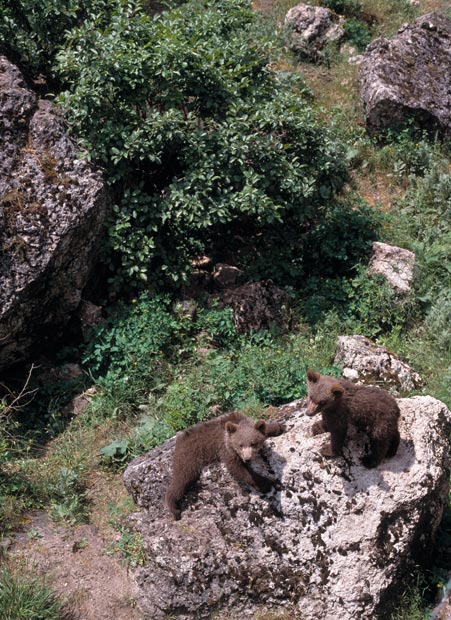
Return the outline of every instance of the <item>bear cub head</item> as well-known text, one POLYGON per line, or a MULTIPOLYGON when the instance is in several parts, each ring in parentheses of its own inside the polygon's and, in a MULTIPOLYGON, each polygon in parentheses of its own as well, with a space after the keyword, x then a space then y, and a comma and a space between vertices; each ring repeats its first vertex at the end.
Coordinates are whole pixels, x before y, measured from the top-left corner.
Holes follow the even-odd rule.
POLYGON ((331 407, 334 408, 341 402, 345 389, 335 378, 320 375, 320 373, 313 371, 307 371, 308 400, 306 414, 311 416, 324 411, 331 407))
POLYGON ((266 422, 263 420, 253 421, 248 419, 244 419, 237 423, 229 421, 225 424, 226 440, 226 444, 227 448, 232 450, 244 462, 250 462, 256 457, 262 448, 267 436, 266 422))

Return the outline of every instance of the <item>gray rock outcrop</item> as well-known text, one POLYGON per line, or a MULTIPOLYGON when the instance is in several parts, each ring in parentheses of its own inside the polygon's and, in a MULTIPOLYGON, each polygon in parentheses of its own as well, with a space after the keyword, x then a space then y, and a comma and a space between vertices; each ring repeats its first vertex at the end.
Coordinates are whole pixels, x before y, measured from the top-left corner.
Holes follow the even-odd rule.
POLYGON ((43 350, 48 342, 58 337, 79 305, 82 292, 93 270, 99 250, 99 241, 103 234, 103 225, 109 206, 109 200, 100 173, 79 158, 77 146, 67 135, 61 113, 48 101, 39 100, 27 87, 19 70, 4 57, 0 57, 0 370, 43 350))
POLYGON ((228 307, 232 308, 236 328, 239 333, 252 331, 256 332, 278 326, 283 332, 288 328, 291 318, 290 299, 287 293, 268 279, 256 282, 248 282, 240 286, 226 288, 221 291, 210 296, 210 302, 219 308, 228 307))
POLYGON ((398 400, 401 411, 401 443, 396 457, 386 460, 376 469, 366 470, 357 459, 364 451, 365 437, 355 432, 346 447, 344 457, 326 460, 318 451, 328 436, 311 434, 312 418, 306 418, 304 400, 282 407, 279 413, 286 424, 285 435, 269 440, 257 469, 275 478, 275 489, 265 496, 251 490, 240 489, 221 465, 205 470, 198 484, 185 498, 181 521, 171 521, 163 506, 163 497, 169 479, 174 438, 131 463, 124 474, 126 487, 142 510, 133 516, 132 524, 143 537, 148 563, 134 572, 134 579, 138 586, 138 604, 146 619, 156 620, 160 618, 237 620, 269 617, 299 620, 385 620, 400 588, 405 586, 412 567, 425 562, 432 548, 435 534, 449 490, 449 455, 450 413, 444 404, 429 396, 398 400))
POLYGON ((420 126, 430 129, 438 129, 449 137, 451 133, 451 19, 437 13, 429 13, 418 18, 410 25, 404 25, 395 37, 390 40, 379 38, 375 40, 367 47, 359 72, 360 86, 367 129, 371 134, 375 134, 386 128, 397 127, 408 119, 414 117, 420 126))
POLYGON ((321 57, 321 53, 325 46, 330 43, 338 43, 345 37, 345 32, 342 26, 343 20, 334 12, 324 7, 314 6, 301 3, 290 9, 287 13, 285 19, 285 26, 289 29, 288 42, 288 48, 302 57, 313 60, 317 60, 321 57))
POLYGON ((369 274, 378 274, 382 275, 398 294, 403 294, 410 293, 412 280, 413 281, 416 256, 413 252, 399 247, 379 242, 373 242, 372 247, 372 253, 369 266, 369 274))
POLYGON ((360 335, 339 336, 334 363, 343 367, 343 377, 351 381, 362 384, 375 384, 395 394, 405 393, 420 388, 423 384, 423 379, 407 363, 402 361, 396 354, 377 344, 365 337, 360 335))

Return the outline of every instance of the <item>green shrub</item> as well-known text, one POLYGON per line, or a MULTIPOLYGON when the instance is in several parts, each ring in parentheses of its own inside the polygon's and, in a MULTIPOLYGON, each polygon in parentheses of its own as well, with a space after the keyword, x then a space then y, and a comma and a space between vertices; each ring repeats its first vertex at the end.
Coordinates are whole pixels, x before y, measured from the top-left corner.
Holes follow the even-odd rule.
POLYGON ((3 0, 0 6, 0 51, 6 55, 12 62, 17 62, 26 70, 36 75, 40 72, 48 76, 51 72, 57 51, 64 42, 66 32, 78 24, 80 20, 92 18, 108 6, 108 0, 66 0, 62 2, 55 0, 3 0))
POLYGON ((343 15, 347 17, 356 17, 360 16, 362 12, 362 2, 359 0, 321 0, 321 5, 332 10, 338 14, 343 15))
POLYGON ((438 297, 429 310, 426 316, 424 324, 428 339, 433 342, 438 349, 444 353, 451 354, 451 294, 449 289, 445 288, 438 297))
MULTIPOLYGON (((287 286, 297 286, 301 291, 311 278, 334 278, 344 275, 351 275, 356 264, 369 256, 372 242, 377 238, 383 219, 383 215, 367 205, 363 200, 351 197, 347 200, 334 200, 326 207, 318 207, 316 220, 305 224, 305 230, 297 218, 286 217, 284 221, 265 228, 252 240, 252 248, 243 259, 243 267, 254 279, 271 278, 287 286)), ((221 245, 225 240, 217 238, 217 251, 221 252, 221 245)), ((229 248, 238 252, 238 247, 230 240, 229 248)))
POLYGON ((415 252, 417 264, 421 277, 418 282, 418 298, 426 307, 435 303, 442 290, 450 289, 451 283, 451 253, 449 239, 449 221, 451 214, 451 178, 448 161, 441 156, 433 158, 421 176, 411 176, 409 187, 404 197, 397 201, 392 227, 393 241, 407 246, 415 252))
POLYGON ((319 220, 328 204, 347 178, 343 149, 334 136, 324 128, 297 88, 299 80, 268 70, 270 55, 255 33, 256 15, 245 0, 216 0, 207 4, 191 0, 181 7, 151 19, 132 3, 114 5, 109 14, 109 28, 98 29, 95 20, 87 21, 69 34, 67 48, 59 54, 59 70, 72 87, 60 97, 72 124, 91 157, 105 164, 110 182, 124 189, 110 224, 110 264, 116 285, 139 286, 145 281, 180 284, 190 270, 193 256, 213 249, 217 235, 230 242, 238 229, 249 240, 279 221, 295 232, 291 243, 298 246, 307 226, 319 220))
POLYGON ((169 428, 165 422, 145 415, 130 434, 121 439, 117 439, 101 449, 102 461, 105 466, 115 469, 123 468, 131 459, 141 454, 162 443, 173 434, 172 429, 169 428))
POLYGON ((196 323, 197 332, 201 335, 205 335, 207 340, 213 342, 215 346, 222 348, 229 348, 236 344, 239 338, 234 321, 234 314, 233 309, 229 307, 225 307, 221 309, 215 307, 211 309, 200 309, 196 323))
POLYGON ((395 329, 404 328, 414 321, 416 310, 415 300, 411 297, 401 298, 381 274, 369 275, 366 266, 358 269, 356 277, 350 280, 347 285, 348 295, 348 303, 347 318, 351 323, 354 330, 359 331, 368 337, 375 338, 389 333, 395 329))
POLYGON ((420 177, 427 173, 433 165, 441 160, 443 147, 436 139, 432 139, 426 132, 419 129, 413 121, 407 121, 407 126, 397 131, 393 130, 387 131, 384 137, 385 143, 375 154, 375 158, 379 165, 386 170, 389 175, 406 185, 412 177, 420 177))
POLYGON ((356 46, 359 51, 364 51, 372 39, 372 36, 368 25, 364 22, 358 19, 346 19, 343 25, 347 40, 352 44, 356 46))
POLYGON ((18 570, 7 565, 0 568, 0 607, 2 620, 61 620, 64 616, 62 603, 46 584, 43 579, 30 570, 18 570))
POLYGON ((129 371, 144 372, 154 363, 162 360, 170 351, 175 339, 174 335, 177 331, 177 322, 170 309, 170 300, 166 297, 151 297, 145 293, 137 299, 133 299, 131 304, 121 305, 97 331, 95 337, 86 348, 83 360, 94 374, 102 373, 107 369, 125 373, 129 371))

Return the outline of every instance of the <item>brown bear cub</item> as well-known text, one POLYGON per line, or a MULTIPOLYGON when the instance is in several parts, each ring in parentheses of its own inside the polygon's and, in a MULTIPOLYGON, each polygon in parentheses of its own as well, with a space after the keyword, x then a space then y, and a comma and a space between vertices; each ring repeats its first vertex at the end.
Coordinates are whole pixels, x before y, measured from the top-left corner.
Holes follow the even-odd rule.
POLYGON ((198 479, 204 467, 219 462, 224 463, 229 472, 237 481, 254 487, 265 493, 271 488, 271 480, 253 471, 250 465, 262 448, 267 437, 276 436, 282 434, 282 427, 278 422, 261 420, 255 421, 238 412, 230 412, 212 420, 192 426, 177 436, 173 459, 173 468, 172 477, 164 502, 176 520, 180 518, 181 512, 178 505, 188 487, 198 479))
POLYGON ((321 375, 313 371, 308 371, 307 375, 308 393, 307 416, 322 412, 322 420, 315 423, 312 428, 313 436, 325 432, 330 432, 331 442, 320 449, 323 455, 329 457, 340 455, 346 438, 349 422, 368 434, 370 442, 370 453, 362 458, 361 462, 368 468, 373 468, 379 465, 385 457, 391 457, 396 454, 400 440, 398 425, 400 411, 395 399, 387 392, 379 387, 356 385, 346 380, 321 375))

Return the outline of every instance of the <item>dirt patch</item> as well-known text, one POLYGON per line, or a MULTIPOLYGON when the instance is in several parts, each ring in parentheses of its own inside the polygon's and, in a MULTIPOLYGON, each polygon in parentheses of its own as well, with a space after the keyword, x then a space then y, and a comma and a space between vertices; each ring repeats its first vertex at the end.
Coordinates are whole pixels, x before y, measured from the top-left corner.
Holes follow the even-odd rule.
POLYGON ((401 200, 404 196, 405 190, 398 185, 396 185, 388 178, 386 174, 380 173, 376 173, 369 176, 362 176, 359 172, 353 180, 358 192, 365 200, 369 205, 380 208, 384 212, 389 212, 397 200, 401 200))
POLYGON ((26 531, 17 535, 10 556, 15 557, 23 557, 39 571, 49 577, 54 589, 67 603, 74 620, 138 620, 139 613, 135 606, 135 591, 131 579, 117 557, 106 555, 115 533, 107 539, 97 526, 88 524, 72 527, 58 525, 51 521, 46 512, 38 511, 31 514, 26 531))

